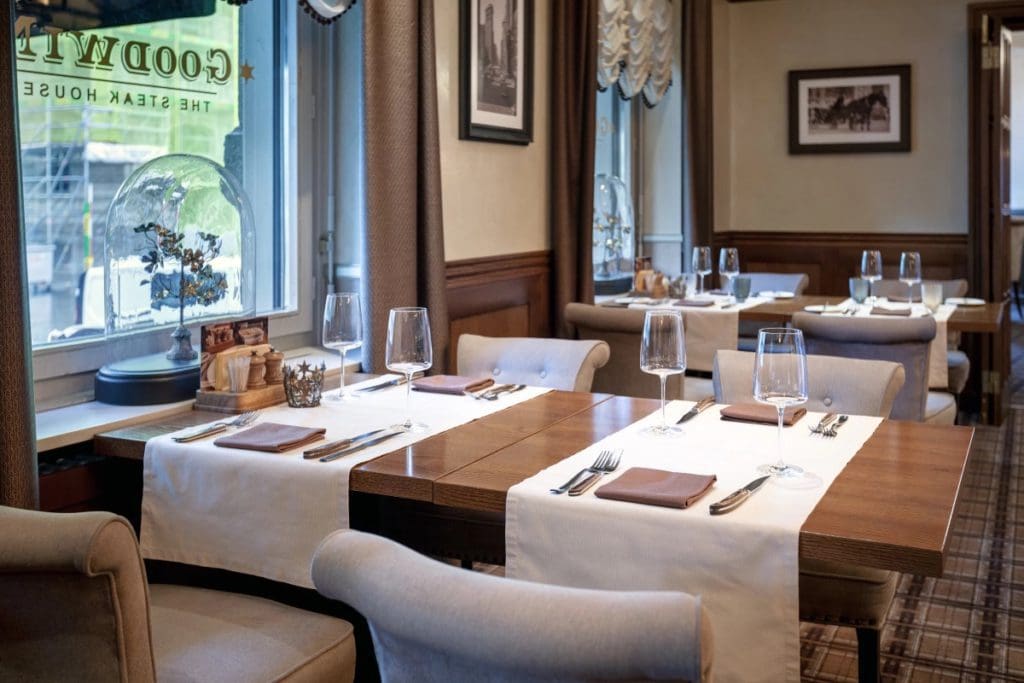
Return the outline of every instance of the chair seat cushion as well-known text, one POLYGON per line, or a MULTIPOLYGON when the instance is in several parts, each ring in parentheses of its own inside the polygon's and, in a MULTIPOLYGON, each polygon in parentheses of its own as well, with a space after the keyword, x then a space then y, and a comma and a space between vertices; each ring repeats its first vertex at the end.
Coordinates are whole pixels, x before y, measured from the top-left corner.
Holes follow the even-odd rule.
POLYGON ((174 585, 154 584, 150 586, 153 644, 158 680, 162 682, 275 681, 351 681, 354 677, 356 651, 352 626, 346 621, 289 607, 275 602, 250 596, 174 585))
POLYGON ((928 392, 925 414, 925 422, 933 424, 954 425, 956 420, 957 410, 954 396, 949 393, 937 391, 928 392))
POLYGON ((801 560, 799 582, 800 620, 820 623, 878 627, 883 623, 896 589, 899 574, 890 571, 814 560, 801 560))
POLYGON ((970 361, 966 354, 960 350, 948 350, 947 355, 948 379, 948 390, 954 394, 960 394, 965 388, 970 372, 970 361))

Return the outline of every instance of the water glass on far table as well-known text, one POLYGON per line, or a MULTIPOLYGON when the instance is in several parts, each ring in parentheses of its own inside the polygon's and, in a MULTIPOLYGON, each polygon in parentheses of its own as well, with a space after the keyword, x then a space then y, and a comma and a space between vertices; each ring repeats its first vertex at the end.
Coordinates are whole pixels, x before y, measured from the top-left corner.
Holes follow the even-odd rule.
POLYGON ((863 278, 855 277, 849 279, 850 298, 857 304, 863 304, 867 298, 870 292, 871 283, 863 278))
POLYGON ((923 282, 921 286, 922 296, 922 300, 925 306, 933 313, 935 313, 944 300, 942 282, 923 282))
POLYGON ((919 252, 902 252, 901 257, 899 275, 899 279, 903 282, 908 285, 908 301, 912 303, 914 299, 913 292, 914 285, 921 282, 922 274, 921 258, 919 252))
POLYGON ((806 350, 801 330, 785 328, 766 328, 760 330, 755 360, 754 377, 754 398, 759 402, 774 406, 778 415, 777 440, 777 463, 761 465, 758 469, 762 474, 769 474, 781 479, 799 479, 806 474, 801 467, 786 463, 783 450, 784 415, 786 408, 806 403, 808 395, 806 350))
POLYGON ((666 384, 669 376, 683 373, 686 368, 685 345, 681 312, 676 311, 650 310, 646 312, 642 336, 640 362, 642 371, 659 376, 661 393, 661 423, 644 429, 645 433, 657 436, 673 436, 683 433, 680 428, 668 422, 665 414, 666 394, 666 384))
POLYGON ((359 294, 350 292, 328 294, 325 305, 323 325, 323 345, 328 348, 338 350, 341 356, 341 372, 340 387, 337 393, 324 396, 327 401, 343 401, 357 399, 357 395, 345 389, 345 364, 347 351, 361 347, 362 343, 362 318, 359 294))
POLYGON ((406 421, 392 427, 409 432, 422 432, 428 429, 427 425, 413 421, 411 410, 411 387, 413 374, 427 370, 432 366, 432 347, 428 314, 427 309, 419 306, 390 309, 386 348, 385 366, 391 371, 404 374, 406 378, 405 386, 406 390, 406 421))
POLYGON ((706 246, 697 246, 693 248, 692 257, 692 270, 699 275, 700 280, 699 293, 705 292, 704 277, 712 272, 712 263, 711 248, 706 246))
POLYGON ((729 285, 734 285, 736 276, 738 276, 740 272, 738 249, 734 248, 722 248, 720 251, 719 268, 719 273, 722 280, 721 286, 728 291, 730 289, 729 285))
MULTIPOLYGON (((882 279, 882 257, 880 251, 876 250, 864 250, 862 253, 861 265, 860 269, 861 277, 869 282, 869 289, 871 284, 882 279)), ((872 303, 876 302, 876 297, 869 291, 869 297, 872 303)))

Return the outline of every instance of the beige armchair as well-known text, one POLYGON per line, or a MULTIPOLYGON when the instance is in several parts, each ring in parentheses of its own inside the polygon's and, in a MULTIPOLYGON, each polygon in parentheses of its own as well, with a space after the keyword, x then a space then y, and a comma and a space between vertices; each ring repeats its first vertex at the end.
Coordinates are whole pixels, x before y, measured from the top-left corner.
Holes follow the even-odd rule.
POLYGON ((131 526, 121 516, 100 512, 57 514, 0 507, 0 680, 105 682, 190 681, 350 681, 354 679, 355 649, 352 625, 345 621, 299 610, 260 598, 181 586, 147 585, 144 567, 131 526))
POLYGON ((585 590, 515 580, 467 571, 430 559, 387 539, 355 531, 337 531, 324 540, 313 559, 312 574, 318 592, 356 608, 369 621, 381 674, 384 683, 412 681, 447 683, 486 681, 707 680, 711 666, 711 628, 699 598, 678 592, 585 590))
POLYGON ((596 372, 607 364, 609 357, 609 346, 603 342, 537 338, 488 337, 464 333, 459 338, 457 353, 457 373, 468 376, 491 376, 496 382, 519 383, 571 391, 589 392, 596 372))

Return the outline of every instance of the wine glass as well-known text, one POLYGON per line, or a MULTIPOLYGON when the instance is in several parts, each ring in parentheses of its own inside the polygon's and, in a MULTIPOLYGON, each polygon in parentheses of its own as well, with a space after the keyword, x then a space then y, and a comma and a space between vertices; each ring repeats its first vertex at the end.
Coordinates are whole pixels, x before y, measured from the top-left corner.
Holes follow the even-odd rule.
POLYGON ((869 282, 870 300, 873 305, 877 301, 873 289, 873 283, 882 278, 882 259, 880 251, 876 250, 864 250, 862 254, 861 265, 861 277, 869 282))
POLYGON ((339 392, 324 396, 327 401, 342 401, 356 399, 357 395, 345 389, 345 364, 347 351, 361 347, 363 338, 361 306, 359 294, 350 292, 328 294, 324 309, 323 330, 323 345, 327 348, 338 350, 341 355, 341 376, 339 392))
POLYGON ((698 274, 700 278, 699 283, 700 283, 699 292, 704 293, 704 277, 712 272, 712 265, 711 248, 706 246, 697 246, 693 248, 692 257, 692 268, 694 272, 698 274))
POLYGON ((786 463, 783 454, 783 429, 785 408, 807 402, 808 395, 806 351, 802 332, 796 329, 782 328, 766 328, 759 331, 754 373, 754 397, 758 402, 775 406, 778 412, 777 453, 777 463, 763 465, 758 468, 759 472, 783 478, 799 478, 804 476, 804 470, 797 466, 786 463))
POLYGON ((682 429, 667 422, 665 411, 667 378, 671 375, 682 374, 686 368, 685 345, 682 318, 680 311, 648 310, 645 316, 642 338, 640 361, 642 371, 659 376, 661 388, 661 424, 646 428, 644 432, 658 436, 673 436, 681 433, 682 429))
POLYGON ((908 285, 908 302, 913 302, 913 286, 921 282, 922 276, 921 258, 919 252, 902 252, 901 256, 899 274, 899 279, 903 282, 908 285))
POLYGON ((720 251, 719 266, 719 276, 727 281, 721 283, 723 288, 732 293, 732 286, 735 277, 739 275, 740 269, 738 249, 734 248, 722 248, 720 251))
POLYGON ((432 347, 427 309, 422 307, 403 307, 390 309, 385 356, 385 364, 389 371, 403 373, 406 377, 406 420, 392 428, 410 432, 423 432, 428 428, 426 424, 413 422, 410 403, 412 378, 414 373, 424 371, 432 367, 432 347))

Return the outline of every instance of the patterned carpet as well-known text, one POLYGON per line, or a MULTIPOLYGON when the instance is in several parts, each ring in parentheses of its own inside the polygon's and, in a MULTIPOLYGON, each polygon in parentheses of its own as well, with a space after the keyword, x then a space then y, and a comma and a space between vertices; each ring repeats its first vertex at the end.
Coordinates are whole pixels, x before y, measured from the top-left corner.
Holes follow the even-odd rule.
MULTIPOLYGON (((882 680, 891 682, 974 681, 980 682, 1024 680, 1024 513, 1019 460, 1024 451, 1024 324, 1015 319, 1013 334, 1013 408, 1010 419, 1001 428, 978 426, 962 492, 963 502, 952 527, 951 558, 942 579, 903 575, 882 635, 882 680)), ((855 630, 803 624, 801 656, 802 681, 857 681, 855 630)))

